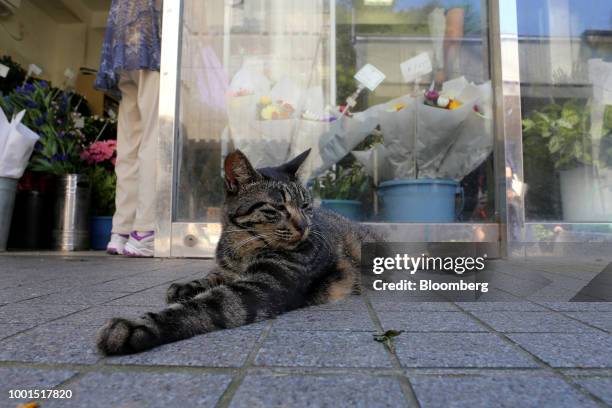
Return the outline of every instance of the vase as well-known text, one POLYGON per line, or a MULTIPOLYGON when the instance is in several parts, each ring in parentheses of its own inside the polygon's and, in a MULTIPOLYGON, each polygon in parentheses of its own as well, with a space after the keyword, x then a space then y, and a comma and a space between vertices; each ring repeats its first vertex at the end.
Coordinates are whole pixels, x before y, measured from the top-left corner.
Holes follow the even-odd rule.
POLYGON ((18 181, 17 179, 2 177, 0 177, 0 252, 6 250, 7 243, 11 222, 18 181))
POLYGON ((563 220, 569 222, 612 222, 612 170, 607 168, 597 169, 591 166, 579 166, 572 169, 560 171, 560 184, 561 200, 563 215, 563 220))
POLYGON ((52 233, 52 248, 57 250, 66 251, 73 251, 86 250, 90 248, 89 229, 89 210, 91 187, 88 177, 81 174, 69 174, 58 177, 56 187, 56 201, 54 209, 54 227, 52 233))
POLYGON ((105 250, 107 245, 110 240, 111 233, 112 227, 112 216, 92 216, 90 223, 90 244, 92 250, 105 250))
POLYGON ((16 196, 8 244, 10 248, 30 250, 47 250, 51 248, 51 239, 53 224, 53 216, 55 200, 55 176, 43 173, 35 173, 26 171, 20 180, 16 196))
POLYGON ((333 211, 338 213, 349 219, 356 221, 362 221, 362 202, 355 200, 326 199, 321 199, 321 207, 326 208, 333 211))
POLYGON ((463 204, 463 191, 458 182, 448 179, 404 179, 381 182, 377 190, 382 202, 381 216, 384 221, 393 222, 439 223, 453 223, 462 210, 463 204), (456 194, 461 194, 460 210, 456 210, 456 194))

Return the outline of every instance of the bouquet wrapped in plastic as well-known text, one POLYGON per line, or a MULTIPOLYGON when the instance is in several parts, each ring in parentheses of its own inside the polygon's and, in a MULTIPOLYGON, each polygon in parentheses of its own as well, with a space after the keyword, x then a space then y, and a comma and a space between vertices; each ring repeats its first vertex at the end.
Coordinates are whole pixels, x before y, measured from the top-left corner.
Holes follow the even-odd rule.
POLYGON ((0 177, 4 177, 18 179, 22 176, 27 166, 35 145, 39 138, 37 134, 21 123, 26 111, 19 112, 10 122, 1 108, 0 110, 0 177))

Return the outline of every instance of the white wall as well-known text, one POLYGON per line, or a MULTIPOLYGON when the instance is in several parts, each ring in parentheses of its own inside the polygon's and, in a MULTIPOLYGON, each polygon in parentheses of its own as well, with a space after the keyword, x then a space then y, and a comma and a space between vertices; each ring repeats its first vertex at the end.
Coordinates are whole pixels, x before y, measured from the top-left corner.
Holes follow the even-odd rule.
POLYGON ((57 86, 61 86, 64 81, 63 74, 66 68, 70 68, 76 73, 81 66, 97 69, 99 64, 99 58, 104 32, 102 27, 91 27, 92 19, 97 26, 101 13, 91 13, 91 17, 79 18, 77 23, 63 24, 59 23, 28 0, 22 0, 21 6, 13 16, 0 18, 0 55, 7 54, 26 68, 32 62, 44 69, 42 77, 53 82, 57 86))

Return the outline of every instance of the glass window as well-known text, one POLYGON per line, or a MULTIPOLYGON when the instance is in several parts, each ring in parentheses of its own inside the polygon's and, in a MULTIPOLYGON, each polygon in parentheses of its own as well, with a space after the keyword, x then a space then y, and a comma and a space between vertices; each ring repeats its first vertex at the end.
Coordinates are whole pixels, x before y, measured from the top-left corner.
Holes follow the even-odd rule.
POLYGON ((250 0, 202 1, 186 0, 184 5, 180 75, 180 111, 178 179, 175 219, 179 221, 218 221, 223 194, 222 159, 231 149, 240 148, 257 167, 277 165, 310 148, 311 152, 301 174, 322 205, 362 221, 393 222, 477 222, 494 220, 494 199, 492 109, 485 0, 250 0), (377 85, 369 82, 378 75, 384 80, 377 85))
POLYGON ((525 179, 528 185, 525 205, 527 221, 559 221, 583 223, 612 221, 612 116, 612 15, 612 3, 606 0, 558 0, 536 1, 518 0, 520 66, 523 127, 523 160, 525 179))

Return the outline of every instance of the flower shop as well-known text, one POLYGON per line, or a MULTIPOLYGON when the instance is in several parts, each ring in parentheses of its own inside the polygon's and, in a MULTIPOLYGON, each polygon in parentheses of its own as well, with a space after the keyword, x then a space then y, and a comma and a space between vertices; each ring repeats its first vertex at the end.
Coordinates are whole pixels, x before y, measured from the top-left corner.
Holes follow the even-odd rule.
MULTIPOLYGON (((241 149, 256 167, 273 166, 311 150, 299 176, 312 190, 317 204, 374 227, 393 242, 475 242, 487 244, 495 256, 568 250, 564 243, 612 242, 612 22, 598 16, 609 16, 612 6, 599 2, 584 8, 578 0, 532 4, 526 1, 477 0, 424 2, 415 0, 285 0, 208 1, 184 0, 164 3, 160 82, 155 255, 161 257, 211 257, 219 237, 223 198, 223 158, 234 149, 241 149)), ((8 248, 98 249, 113 210, 116 117, 112 97, 96 102, 82 88, 77 90, 39 79, 32 67, 22 68, 5 58, 12 81, 3 81, 0 121, 6 130, 5 145, 17 144, 21 152, 0 162, 3 191, 16 190, 8 248)))
POLYGON ((27 75, 27 71, 6 55, 0 61, 4 65, 10 67, 11 81, 3 87, 0 102, 0 166, 2 222, 0 237, 0 247, 20 249, 52 249, 66 251, 92 249, 104 249, 110 236, 111 218, 114 212, 116 140, 116 117, 94 115, 84 96, 73 90, 58 88, 44 80, 27 75))

